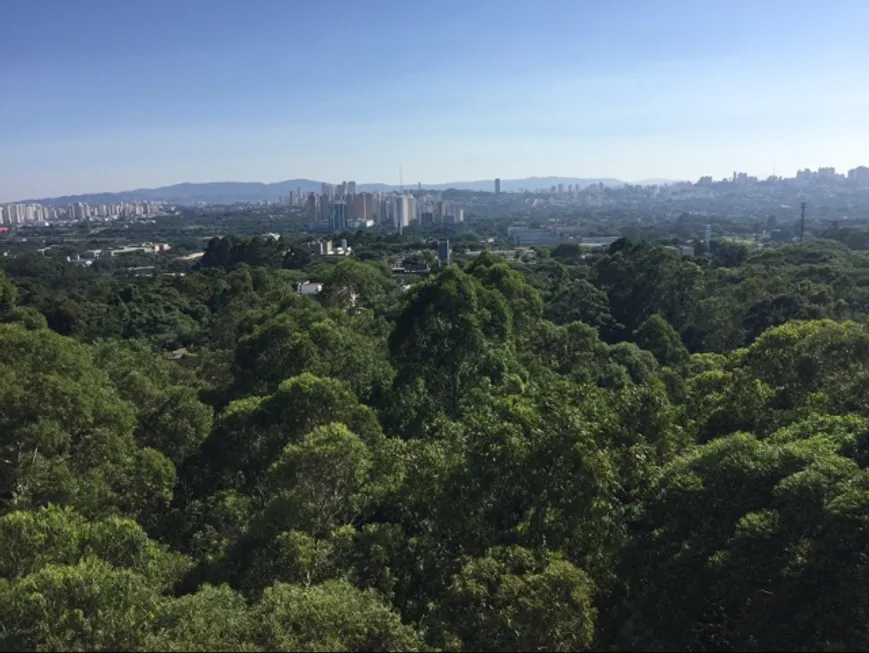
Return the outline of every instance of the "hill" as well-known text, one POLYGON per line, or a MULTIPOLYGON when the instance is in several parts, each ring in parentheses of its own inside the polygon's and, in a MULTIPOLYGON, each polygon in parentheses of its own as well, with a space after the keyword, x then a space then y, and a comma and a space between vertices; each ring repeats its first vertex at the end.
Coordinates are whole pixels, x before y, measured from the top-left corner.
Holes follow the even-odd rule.
MULTIPOLYGON (((303 193, 319 192, 324 182, 301 178, 271 183, 226 181, 198 183, 188 182, 156 188, 146 188, 117 192, 103 192, 24 200, 49 205, 64 205, 76 202, 94 204, 139 201, 160 201, 179 204, 275 201, 287 196, 291 191, 299 190, 303 193)), ((532 177, 520 179, 502 179, 501 186, 503 191, 533 190, 562 184, 566 187, 571 184, 582 188, 600 183, 612 187, 621 186, 625 182, 610 178, 551 177, 532 177)), ((492 192, 494 188, 494 179, 471 181, 459 181, 437 184, 423 184, 423 188, 434 190, 445 190, 449 189, 492 192)), ((380 183, 366 183, 357 185, 361 192, 389 192, 399 190, 399 186, 380 183)), ((405 188, 415 188, 418 184, 408 183, 405 188)))

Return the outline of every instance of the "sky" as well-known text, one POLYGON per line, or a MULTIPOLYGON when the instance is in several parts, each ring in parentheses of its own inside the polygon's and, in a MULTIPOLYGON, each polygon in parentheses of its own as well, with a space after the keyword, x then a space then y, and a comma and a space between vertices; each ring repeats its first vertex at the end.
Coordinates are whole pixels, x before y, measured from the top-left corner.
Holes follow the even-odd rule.
POLYGON ((0 202, 71 194, 134 189, 191 181, 274 181, 290 179, 397 183, 401 166, 405 183, 549 176, 694 179, 707 173, 720 178, 735 171, 792 176, 798 168, 832 165, 842 170, 869 163, 869 3, 865 0, 781 0, 712 2, 689 0, 79 0, 1 0, 3 42, 0 63, 0 202))

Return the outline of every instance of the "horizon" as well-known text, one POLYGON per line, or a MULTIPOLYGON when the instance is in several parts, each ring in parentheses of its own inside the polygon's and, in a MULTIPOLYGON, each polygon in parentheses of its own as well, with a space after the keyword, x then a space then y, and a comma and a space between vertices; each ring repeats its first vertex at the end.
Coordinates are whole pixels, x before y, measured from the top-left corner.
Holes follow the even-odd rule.
POLYGON ((869 3, 853 0, 822 6, 808 1, 755 3, 737 0, 722 7, 667 0, 652 4, 623 0, 597 6, 572 1, 473 3, 445 0, 436 6, 373 0, 363 5, 327 0, 315 4, 262 0, 252 7, 230 0, 217 7, 202 0, 155 0, 143 5, 102 0, 33 0, 0 4, 0 23, 9 27, 0 80, 10 92, 0 111, 0 203, 55 197, 241 179, 352 179, 361 170, 377 184, 397 185, 400 164, 409 185, 546 177, 535 170, 573 170, 563 177, 617 179, 631 183, 652 178, 695 181, 706 174, 720 180, 735 170, 764 178, 827 165, 842 171, 862 165, 869 133, 869 90, 859 84, 869 47, 860 31, 869 21, 869 3), (135 25, 138 40, 117 25, 135 25), (318 37, 325 24, 331 38, 318 37), (421 39, 438 47, 419 48, 421 39), (81 37, 70 47, 69 34, 81 37))
MULTIPOLYGON (((358 181, 352 178, 337 180, 316 179, 309 177, 294 177, 271 181, 232 179, 203 181, 193 181, 187 180, 150 187, 143 186, 106 190, 85 191, 55 195, 36 197, 20 198, 16 200, 8 200, 0 199, 0 204, 20 203, 29 201, 71 196, 81 196, 105 194, 118 194, 188 185, 223 184, 256 184, 271 185, 285 183, 293 181, 306 181, 319 184, 324 183, 336 186, 345 182, 353 182, 360 186, 375 186, 380 185, 394 187, 398 187, 399 183, 393 183, 381 181, 358 181)), ((627 180, 598 176, 554 175, 530 175, 526 177, 508 178, 500 178, 502 183, 509 182, 523 181, 533 179, 545 180, 550 179, 586 179, 595 181, 609 179, 628 184, 635 184, 644 182, 650 179, 663 179, 655 177, 647 177, 635 180, 627 180)), ((422 182, 418 181, 404 181, 404 188, 412 191, 419 183, 424 188, 452 184, 493 183, 496 177, 476 179, 422 182)), ((666 179, 672 183, 697 180, 677 179, 666 179)))
MULTIPOLYGON (((249 184, 274 185, 283 183, 304 181, 319 184, 324 183, 335 186, 347 182, 356 183, 358 187, 373 186, 387 186, 395 188, 400 184, 377 181, 358 181, 352 178, 333 181, 308 177, 295 177, 272 181, 244 180, 237 179, 205 181, 183 181, 151 187, 140 186, 131 188, 87 191, 37 197, 31 197, 8 200, 0 198, 0 205, 44 201, 67 197, 89 196, 93 195, 134 193, 140 191, 150 191, 186 185, 249 184)), ((651 176, 630 180, 598 176, 552 175, 530 175, 526 177, 510 178, 499 178, 502 184, 507 183, 534 180, 553 180, 557 179, 599 181, 609 180, 629 185, 647 184, 651 181, 660 181, 666 184, 683 183, 697 183, 700 178, 708 175, 701 175, 693 179, 664 178, 651 176)), ((412 181, 403 183, 406 191, 414 190, 419 183, 423 189, 454 184, 472 184, 493 183, 496 177, 475 179, 427 182, 412 181)), ((835 166, 808 166, 814 172, 820 167, 834 167, 837 174, 845 174, 848 169, 841 169, 835 166)), ((750 172, 743 170, 735 170, 755 177, 764 182, 769 176, 754 175, 750 172)), ((775 174, 778 179, 794 179, 797 171, 793 175, 775 174)), ((714 182, 730 179, 728 174, 716 178, 713 174, 712 178, 714 182)), ((519 192, 503 189, 503 193, 519 192)), ((866 167, 863 163, 853 167, 866 167)), ((535 188, 527 188, 528 192, 535 188)))
MULTIPOLYGON (((142 191, 150 191, 187 185, 250 184, 272 185, 302 181, 320 184, 324 183, 335 186, 347 182, 356 183, 358 187, 373 186, 386 186, 397 188, 400 184, 380 181, 358 181, 352 177, 338 180, 315 179, 311 177, 295 177, 270 181, 233 179, 204 181, 193 181, 187 180, 154 186, 140 186, 115 189, 106 189, 12 199, 0 199, 0 205, 54 200, 58 198, 111 194, 121 194, 142 191)), ((641 185, 653 181, 666 184, 683 183, 697 183, 701 177, 710 175, 702 174, 695 178, 669 178, 648 176, 637 179, 621 179, 616 177, 564 175, 539 175, 533 174, 524 177, 508 178, 499 178, 502 184, 521 181, 562 179, 567 180, 614 181, 628 185, 641 185)), ((403 185, 406 190, 414 190, 419 183, 423 189, 439 186, 493 183, 497 177, 474 179, 442 181, 405 181, 403 185)), ((816 165, 806 167, 815 172, 822 167, 833 167, 838 175, 845 175, 849 169, 835 166, 816 165)), ((764 182, 771 175, 756 175, 749 171, 737 169, 731 172, 746 173, 764 182)), ((801 169, 791 174, 776 173, 777 179, 793 179, 801 169)), ((718 177, 711 175, 713 182, 719 182, 730 178, 729 174, 718 177)), ((854 168, 865 167, 869 164, 855 164, 854 168)), ((518 192, 504 189, 505 193, 518 192)), ((526 188, 528 192, 536 188, 526 188)))

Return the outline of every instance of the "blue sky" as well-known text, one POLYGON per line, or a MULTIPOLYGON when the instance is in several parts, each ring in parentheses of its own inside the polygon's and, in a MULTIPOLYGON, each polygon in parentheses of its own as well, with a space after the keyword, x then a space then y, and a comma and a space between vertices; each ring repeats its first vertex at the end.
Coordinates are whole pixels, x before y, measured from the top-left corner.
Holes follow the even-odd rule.
POLYGON ((189 181, 312 179, 396 182, 401 164, 406 183, 552 175, 623 178, 725 176, 735 169, 761 175, 823 165, 846 168, 869 163, 869 2, 652 0, 437 0, 1 0, 0 17, 4 37, 0 62, 0 201, 74 193, 147 187, 189 181))

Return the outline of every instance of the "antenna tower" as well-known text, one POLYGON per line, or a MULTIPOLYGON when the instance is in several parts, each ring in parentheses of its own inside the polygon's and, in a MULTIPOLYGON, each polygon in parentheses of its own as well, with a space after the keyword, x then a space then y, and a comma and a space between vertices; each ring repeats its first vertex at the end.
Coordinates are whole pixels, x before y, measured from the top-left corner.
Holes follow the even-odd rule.
POLYGON ((807 204, 804 200, 800 205, 801 211, 801 216, 800 235, 799 239, 801 242, 803 241, 805 225, 805 213, 807 204))

